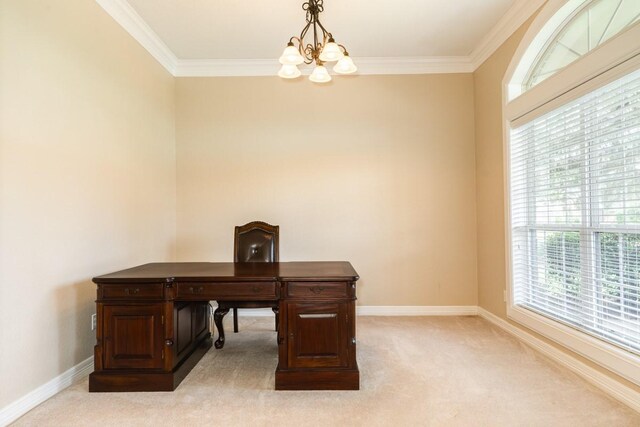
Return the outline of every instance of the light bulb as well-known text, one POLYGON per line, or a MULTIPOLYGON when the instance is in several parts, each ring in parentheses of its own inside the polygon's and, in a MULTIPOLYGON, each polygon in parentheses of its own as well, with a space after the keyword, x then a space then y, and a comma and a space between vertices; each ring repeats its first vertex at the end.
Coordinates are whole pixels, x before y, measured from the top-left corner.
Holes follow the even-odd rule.
POLYGON ((326 68, 326 67, 319 65, 321 66, 316 66, 309 78, 312 82, 319 83, 325 83, 331 81, 331 77, 326 68))
POLYGON ((333 69, 336 73, 343 74, 349 74, 358 70, 354 63, 352 59, 346 53, 336 64, 333 69))
POLYGON ((279 57, 279 62, 284 65, 298 65, 304 62, 304 59, 297 48, 292 44, 294 43, 289 43, 283 52, 280 58, 279 57))
POLYGON ((338 44, 337 45, 333 39, 334 38, 330 38, 327 44, 323 48, 320 54, 319 59, 325 62, 331 62, 336 61, 343 57, 342 51, 338 44))
POLYGON ((281 68, 278 73, 278 76, 283 77, 281 78, 291 79, 299 77, 301 75, 301 71, 298 69, 296 65, 288 64, 284 64, 281 68))

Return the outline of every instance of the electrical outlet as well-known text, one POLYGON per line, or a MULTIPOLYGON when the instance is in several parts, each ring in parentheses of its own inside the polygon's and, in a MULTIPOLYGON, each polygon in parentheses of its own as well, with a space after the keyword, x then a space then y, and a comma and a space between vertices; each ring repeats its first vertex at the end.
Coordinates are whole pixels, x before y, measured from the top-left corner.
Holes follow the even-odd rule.
POLYGON ((91 330, 94 331, 96 330, 97 324, 97 316, 95 313, 91 315, 91 330))

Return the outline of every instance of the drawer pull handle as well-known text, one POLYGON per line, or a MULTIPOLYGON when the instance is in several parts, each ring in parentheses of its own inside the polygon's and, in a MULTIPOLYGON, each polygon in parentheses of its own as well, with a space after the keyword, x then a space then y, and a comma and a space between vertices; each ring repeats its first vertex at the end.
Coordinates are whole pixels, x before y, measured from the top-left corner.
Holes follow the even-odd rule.
POLYGON ((202 293, 204 289, 203 286, 196 287, 198 288, 191 286, 193 287, 189 287, 189 291, 190 289, 191 293, 196 294, 202 293))
POLYGON ((168 338, 165 342, 165 345, 169 347, 173 346, 173 340, 169 339, 168 338))
POLYGON ((322 314, 299 314, 299 317, 302 318, 334 318, 338 315, 335 313, 324 313, 322 314))
POLYGON ((325 290, 325 288, 320 286, 314 286, 308 289, 315 294, 319 294, 325 290))
POLYGON ((261 289, 259 286, 255 285, 253 286, 252 286, 251 290, 252 292, 258 294, 256 293, 260 293, 261 289))
POLYGON ((133 295, 138 294, 140 290, 139 288, 135 288, 131 289, 129 288, 125 288, 125 294, 128 295, 133 295))

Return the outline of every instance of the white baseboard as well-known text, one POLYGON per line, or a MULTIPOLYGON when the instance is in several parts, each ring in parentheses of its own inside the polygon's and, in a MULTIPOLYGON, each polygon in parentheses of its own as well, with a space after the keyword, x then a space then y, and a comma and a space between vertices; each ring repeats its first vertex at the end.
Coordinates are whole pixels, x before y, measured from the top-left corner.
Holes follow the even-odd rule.
POLYGON ((478 306, 356 306, 357 315, 364 316, 473 316, 478 314, 477 310, 478 306))
POLYGON ((8 405, 0 410, 0 426, 6 426, 25 414, 32 409, 61 391, 86 377, 93 371, 94 361, 94 357, 92 356, 69 369, 60 375, 56 377, 8 405))
POLYGON ((522 329, 515 326, 482 308, 478 306, 478 315, 504 330, 535 349, 546 356, 559 363, 580 376, 609 395, 630 407, 636 411, 640 412, 640 393, 591 367, 566 353, 543 341, 522 329))
MULTIPOLYGON (((274 314, 271 308, 243 308, 239 309, 238 318, 245 317, 273 317, 274 314)), ((233 310, 229 310, 228 314, 225 316, 232 318, 233 316, 233 310)))
MULTIPOLYGON (((473 316, 478 314, 478 306, 357 306, 356 311, 358 316, 473 316)), ((270 308, 262 309, 242 309, 239 313, 239 318, 243 316, 250 317, 266 317, 273 316, 273 312, 270 308)), ((227 315, 232 317, 232 311, 227 315)))

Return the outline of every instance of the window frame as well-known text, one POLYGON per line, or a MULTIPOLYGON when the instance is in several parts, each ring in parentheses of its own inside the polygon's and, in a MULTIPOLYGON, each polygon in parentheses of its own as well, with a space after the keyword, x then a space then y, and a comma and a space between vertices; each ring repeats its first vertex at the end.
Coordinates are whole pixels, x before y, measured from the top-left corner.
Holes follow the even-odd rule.
MULTIPOLYGON (((556 13, 572 0, 550 0, 540 11, 527 31, 513 57, 502 82, 502 97, 503 149, 506 279, 506 301, 508 318, 572 350, 640 386, 640 356, 533 311, 514 304, 511 208, 510 203, 511 199, 510 130, 517 127, 640 68, 640 23, 620 33, 555 74, 527 91, 513 97, 514 80, 525 78, 522 69, 524 62, 530 66, 534 62, 532 50, 543 48, 540 34, 552 33, 547 23, 554 20, 556 13)), ((556 18, 557 25, 561 25, 564 19, 556 18)))

